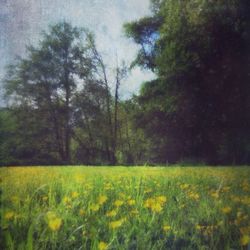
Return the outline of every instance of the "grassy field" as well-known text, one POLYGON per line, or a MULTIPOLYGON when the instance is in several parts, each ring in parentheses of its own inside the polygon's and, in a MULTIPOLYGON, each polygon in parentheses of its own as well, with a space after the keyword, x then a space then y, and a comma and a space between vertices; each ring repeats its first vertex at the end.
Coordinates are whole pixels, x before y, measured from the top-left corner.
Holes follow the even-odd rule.
POLYGON ((152 249, 246 249, 250 242, 250 168, 245 167, 229 168, 193 167, 170 167, 166 168, 154 167, 25 167, 0 169, 2 195, 1 200, 1 249, 68 249, 139 249, 143 250, 152 249))

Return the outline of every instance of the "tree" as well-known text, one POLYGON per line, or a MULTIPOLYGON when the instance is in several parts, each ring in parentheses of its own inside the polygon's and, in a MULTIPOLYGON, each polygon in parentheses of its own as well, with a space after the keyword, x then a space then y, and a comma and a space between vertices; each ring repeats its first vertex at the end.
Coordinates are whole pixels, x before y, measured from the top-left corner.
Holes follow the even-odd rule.
MULTIPOLYGON (((38 138, 34 137, 33 145, 37 144, 40 142, 45 142, 47 137, 50 138, 47 147, 52 149, 52 145, 56 147, 58 161, 65 164, 70 162, 70 147, 72 135, 72 100, 74 95, 77 90, 77 78, 87 78, 91 73, 91 62, 87 55, 87 48, 82 45, 82 35, 86 38, 87 34, 65 22, 63 22, 50 27, 49 33, 43 33, 43 39, 37 48, 29 47, 27 59, 20 59, 15 66, 10 67, 5 86, 6 94, 10 99, 11 104, 23 110, 24 106, 29 111, 29 115, 24 114, 19 120, 26 123, 31 124, 34 118, 34 124, 43 124, 43 131, 38 138)), ((36 133, 39 130, 35 129, 36 133)))
POLYGON ((142 112, 138 115, 138 119, 152 143, 153 161, 164 162, 168 161, 174 162, 186 159, 195 159, 215 164, 222 163, 226 164, 245 163, 250 161, 249 140, 250 129, 249 104, 249 65, 250 49, 249 42, 250 32, 249 5, 246 0, 236 1, 192 1, 158 0, 152 2, 152 16, 125 25, 125 30, 128 36, 133 38, 135 42, 142 46, 135 61, 136 64, 154 71, 159 77, 155 80, 144 84, 138 97, 142 112))
POLYGON ((108 79, 108 68, 96 46, 93 34, 87 30, 73 27, 68 23, 63 22, 50 27, 49 32, 43 34, 43 38, 37 47, 28 47, 26 60, 19 58, 15 65, 10 66, 5 81, 5 88, 6 96, 9 100, 9 113, 17 123, 13 133, 16 150, 15 156, 18 164, 68 164, 73 163, 96 164, 116 164, 117 136, 119 125, 119 87, 126 72, 126 66, 117 66, 113 75, 113 80, 108 79), (112 96, 110 87, 113 81, 115 86, 115 96, 112 96))

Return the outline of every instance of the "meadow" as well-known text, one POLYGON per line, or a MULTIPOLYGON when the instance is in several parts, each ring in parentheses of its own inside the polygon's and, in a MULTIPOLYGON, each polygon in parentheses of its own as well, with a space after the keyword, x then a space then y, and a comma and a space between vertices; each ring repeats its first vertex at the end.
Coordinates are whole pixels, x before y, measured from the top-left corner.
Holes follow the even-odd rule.
POLYGON ((6 168, 0 168, 1 184, 1 235, 0 239, 1 249, 68 249, 97 249, 101 250, 138 249, 142 250, 161 249, 248 249, 250 242, 250 168, 246 167, 115 167, 16 167, 6 168))

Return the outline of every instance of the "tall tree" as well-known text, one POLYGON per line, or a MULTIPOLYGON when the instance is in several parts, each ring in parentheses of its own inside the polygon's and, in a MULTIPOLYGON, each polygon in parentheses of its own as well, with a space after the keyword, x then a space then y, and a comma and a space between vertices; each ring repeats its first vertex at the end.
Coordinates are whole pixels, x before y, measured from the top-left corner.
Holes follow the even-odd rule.
POLYGON ((72 110, 71 105, 72 99, 77 88, 77 78, 83 78, 88 76, 91 71, 91 65, 90 60, 86 55, 87 48, 83 46, 83 35, 87 33, 82 33, 80 29, 75 28, 65 22, 50 27, 49 33, 43 33, 43 39, 37 48, 29 47, 27 59, 20 59, 16 66, 11 67, 6 82, 6 95, 11 99, 11 103, 17 107, 26 106, 31 112, 36 114, 33 118, 28 115, 19 119, 28 122, 36 116, 36 124, 43 120, 45 127, 51 128, 50 133, 43 133, 40 139, 44 140, 47 136, 54 139, 50 140, 55 142, 58 158, 61 163, 70 163, 70 146, 72 134, 72 110))
POLYGON ((133 38, 135 42, 142 46, 134 63, 156 72, 158 79, 144 84, 139 97, 139 103, 143 111, 138 118, 154 145, 152 151, 155 156, 152 160, 164 162, 169 161, 174 162, 189 158, 197 159, 211 163, 245 163, 250 161, 249 140, 249 128, 250 122, 249 109, 250 91, 249 87, 250 53, 249 39, 250 35, 249 3, 245 0, 233 1, 199 1, 153 0, 152 5, 152 16, 125 25, 125 29, 128 36, 133 38))

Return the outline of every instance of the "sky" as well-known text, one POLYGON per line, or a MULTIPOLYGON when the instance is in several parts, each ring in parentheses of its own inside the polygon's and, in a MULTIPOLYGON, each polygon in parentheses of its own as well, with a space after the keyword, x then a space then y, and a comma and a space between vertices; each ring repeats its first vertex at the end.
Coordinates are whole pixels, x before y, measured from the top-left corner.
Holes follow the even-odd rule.
MULTIPOLYGON (((48 29, 48 25, 55 24, 60 21, 69 21, 73 26, 86 27, 95 33, 97 46, 99 50, 104 56, 104 60, 110 64, 114 61, 117 55, 118 59, 130 63, 135 57, 138 46, 131 40, 125 37, 122 29, 124 22, 129 22, 150 14, 150 0, 0 0, 0 83, 2 86, 2 79, 5 73, 5 66, 11 63, 17 55, 25 58, 26 45, 36 45, 41 37, 41 32, 48 29)), ((128 98, 134 93, 138 93, 141 83, 155 77, 152 73, 135 68, 128 77, 122 84, 120 90, 121 98, 128 98)))

